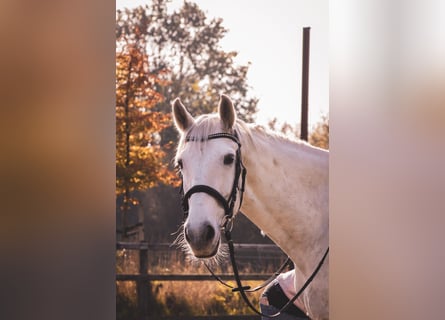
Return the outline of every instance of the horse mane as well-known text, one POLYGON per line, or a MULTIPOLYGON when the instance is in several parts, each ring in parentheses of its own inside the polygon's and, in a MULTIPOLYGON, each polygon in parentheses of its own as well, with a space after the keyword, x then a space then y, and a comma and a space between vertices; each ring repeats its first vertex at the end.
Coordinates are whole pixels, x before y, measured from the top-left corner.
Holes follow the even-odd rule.
MULTIPOLYGON (((284 144, 295 145, 305 145, 309 146, 309 143, 296 137, 295 138, 291 138, 287 136, 280 132, 273 131, 261 125, 254 125, 249 128, 249 136, 255 135, 258 142, 258 139, 263 140, 270 140, 284 144)), ((254 148, 256 147, 255 140, 252 140, 254 148)))

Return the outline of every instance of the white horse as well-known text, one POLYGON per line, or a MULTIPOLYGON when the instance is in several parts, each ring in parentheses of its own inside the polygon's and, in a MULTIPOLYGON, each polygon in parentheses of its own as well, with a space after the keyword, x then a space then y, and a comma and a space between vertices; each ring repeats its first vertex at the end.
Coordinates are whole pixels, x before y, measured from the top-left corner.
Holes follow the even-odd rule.
MULTIPOLYGON (((329 245, 328 186, 328 169, 329 153, 324 150, 314 147, 302 141, 291 141, 278 135, 269 133, 257 126, 248 125, 237 118, 232 102, 227 96, 222 95, 218 107, 218 113, 198 116, 195 120, 190 114, 178 98, 172 104, 174 122, 181 135, 175 159, 183 177, 183 187, 185 192, 196 185, 206 185, 216 190, 227 200, 230 196, 233 184, 238 144, 230 139, 207 139, 209 135, 222 132, 236 134, 241 143, 242 161, 247 169, 244 198, 241 210, 247 217, 270 237, 293 260, 295 267, 295 274, 288 278, 295 291, 299 290, 317 266, 329 245)), ((207 259, 220 254, 221 230, 225 217, 225 210, 219 201, 205 192, 195 192, 188 200, 188 215, 184 225, 184 236, 190 252, 199 259, 207 259)), ((328 319, 328 276, 329 258, 327 258, 313 281, 295 302, 297 306, 308 314, 311 319, 328 319)), ((234 206, 237 210, 240 203, 240 197, 238 192, 234 206)))

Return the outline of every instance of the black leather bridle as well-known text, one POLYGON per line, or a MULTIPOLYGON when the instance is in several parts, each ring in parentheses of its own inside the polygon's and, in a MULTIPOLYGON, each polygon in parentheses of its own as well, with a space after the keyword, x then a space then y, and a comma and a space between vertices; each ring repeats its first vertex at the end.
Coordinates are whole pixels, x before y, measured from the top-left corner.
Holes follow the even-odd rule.
POLYGON ((229 133, 217 133, 208 135, 207 138, 197 138, 189 135, 185 139, 186 142, 202 142, 215 139, 226 138, 235 142, 238 146, 236 153, 234 179, 232 189, 228 199, 226 199, 218 190, 206 185, 197 185, 193 186, 184 194, 183 182, 181 177, 180 193, 182 200, 182 206, 184 213, 184 220, 188 217, 189 205, 189 200, 192 195, 196 193, 206 193, 212 197, 224 208, 225 215, 224 223, 220 226, 224 233, 229 249, 229 253, 236 283, 236 287, 231 286, 223 281, 205 264, 210 273, 220 282, 226 286, 231 288, 233 292, 239 292, 249 308, 262 317, 275 318, 290 307, 293 303, 303 292, 312 281, 322 266, 329 251, 329 246, 318 265, 302 287, 278 312, 272 315, 266 315, 262 313, 255 308, 247 297, 246 292, 252 292, 257 291, 263 288, 273 281, 285 268, 291 260, 289 257, 273 275, 261 285, 252 289, 251 287, 242 285, 237 266, 235 256, 234 244, 231 235, 231 231, 233 226, 234 208, 238 191, 240 192, 240 201, 237 212, 239 212, 243 201, 243 196, 245 189, 245 182, 247 171, 242 161, 241 152, 241 145, 236 130, 233 134, 229 133))
POLYGON ((247 171, 242 161, 241 154, 241 144, 235 131, 235 134, 225 133, 217 133, 208 135, 207 139, 199 139, 188 135, 185 140, 186 142, 195 141, 201 142, 208 140, 223 138, 229 139, 235 142, 238 146, 236 153, 234 179, 231 192, 227 200, 218 190, 206 185, 198 185, 192 186, 184 195, 183 183, 181 182, 180 192, 182 199, 182 206, 184 213, 184 220, 187 218, 189 209, 189 200, 192 195, 196 193, 206 193, 212 197, 224 208, 225 216, 225 220, 222 228, 226 229, 232 222, 234 215, 234 208, 238 191, 240 192, 240 202, 238 208, 238 212, 240 209, 242 204, 247 171), (241 187, 239 182, 241 177, 241 187))

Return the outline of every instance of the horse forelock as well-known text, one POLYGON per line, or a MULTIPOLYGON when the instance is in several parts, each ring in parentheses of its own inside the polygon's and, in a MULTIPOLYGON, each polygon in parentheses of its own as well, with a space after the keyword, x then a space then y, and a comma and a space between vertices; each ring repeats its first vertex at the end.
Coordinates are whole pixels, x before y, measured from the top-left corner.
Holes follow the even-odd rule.
MULTIPOLYGON (((182 134, 179 141, 175 160, 177 160, 179 155, 181 154, 185 147, 186 142, 186 138, 192 138, 196 141, 201 141, 205 144, 209 135, 217 133, 236 133, 242 143, 253 144, 253 140, 250 128, 246 123, 241 120, 237 119, 233 128, 230 130, 225 129, 218 115, 219 114, 205 114, 207 115, 202 115, 196 118, 194 124, 186 132, 182 134)), ((202 150, 198 146, 198 144, 195 144, 197 151, 202 150)))
MULTIPOLYGON (((196 118, 194 124, 185 132, 181 136, 178 144, 176 156, 175 160, 177 161, 180 155, 183 151, 185 147, 187 138, 191 138, 196 141, 202 141, 204 144, 208 135, 214 133, 221 131, 221 124, 219 119, 216 114, 205 114, 207 115, 202 115, 196 118)), ((191 148, 194 148, 194 152, 201 152, 202 148, 202 144, 192 144, 191 148)))

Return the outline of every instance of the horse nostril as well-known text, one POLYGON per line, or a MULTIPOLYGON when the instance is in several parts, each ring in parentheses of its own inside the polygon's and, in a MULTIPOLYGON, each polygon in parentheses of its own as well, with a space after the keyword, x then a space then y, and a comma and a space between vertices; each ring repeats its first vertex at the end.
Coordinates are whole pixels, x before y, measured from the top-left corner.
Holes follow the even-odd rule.
POLYGON ((190 244, 196 246, 204 245, 208 243, 212 242, 215 236, 215 229, 209 224, 202 226, 199 231, 201 232, 197 233, 192 232, 194 231, 186 227, 184 227, 184 236, 186 241, 190 244))
POLYGON ((209 225, 206 227, 205 234, 205 239, 206 241, 210 241, 214 238, 215 234, 215 231, 213 227, 209 225))

